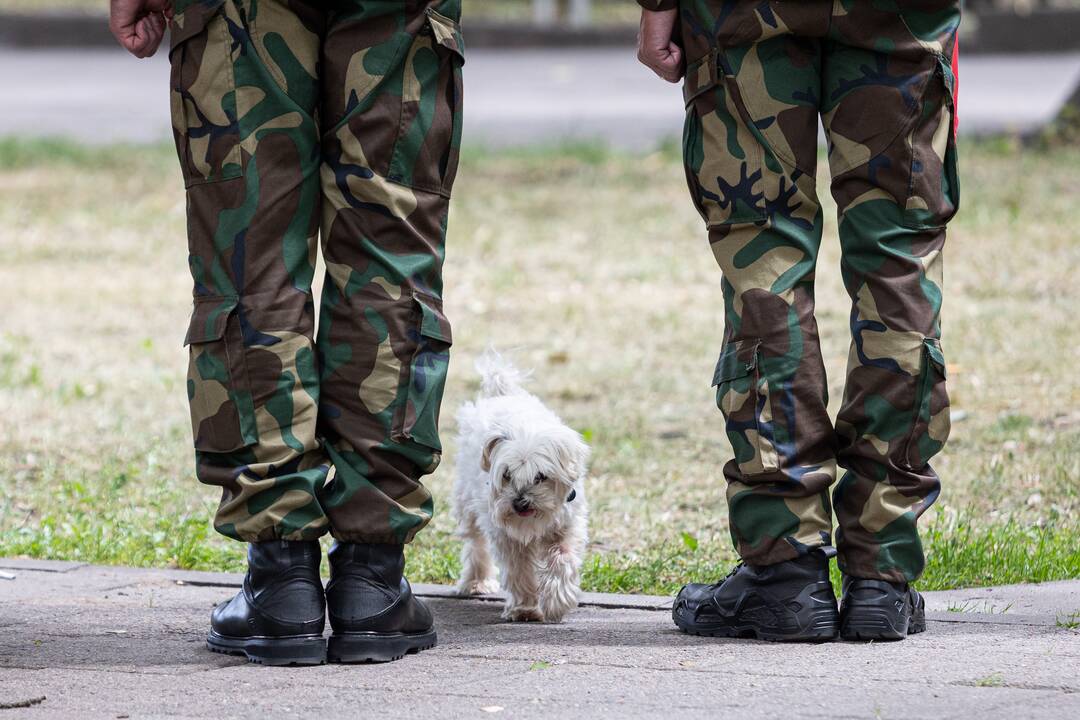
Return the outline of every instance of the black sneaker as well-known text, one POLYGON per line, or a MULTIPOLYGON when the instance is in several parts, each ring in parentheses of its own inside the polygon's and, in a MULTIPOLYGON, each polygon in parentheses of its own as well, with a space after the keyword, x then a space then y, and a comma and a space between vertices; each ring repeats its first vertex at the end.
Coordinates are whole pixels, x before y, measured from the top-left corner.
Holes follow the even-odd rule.
POLYGON ((319 542, 294 542, 277 540, 250 544, 248 548, 248 569, 241 591, 230 600, 222 603, 213 610, 207 642, 208 650, 221 653, 246 656, 249 661, 269 665, 317 665, 326 661, 326 642, 323 637, 325 618, 325 601, 319 571, 321 554, 319 542))
POLYGON ((351 663, 391 661, 436 646, 437 638, 431 613, 421 600, 414 595, 408 582, 403 576, 404 563, 403 546, 388 544, 361 544, 337 542, 329 552, 331 578, 326 588, 328 614, 333 632, 328 642, 328 657, 331 662, 351 663))
POLYGON ((926 631, 925 602, 922 596, 907 584, 874 579, 862 579, 845 576, 843 582, 840 634, 844 640, 902 640, 908 635, 926 631))
POLYGON ((674 623, 685 632, 697 635, 720 637, 758 638, 762 640, 792 642, 818 642, 831 640, 837 637, 839 622, 836 600, 829 578, 829 558, 836 552, 831 548, 819 548, 797 559, 766 566, 739 565, 722 581, 713 585, 692 584, 684 586, 675 600, 672 612, 674 623))

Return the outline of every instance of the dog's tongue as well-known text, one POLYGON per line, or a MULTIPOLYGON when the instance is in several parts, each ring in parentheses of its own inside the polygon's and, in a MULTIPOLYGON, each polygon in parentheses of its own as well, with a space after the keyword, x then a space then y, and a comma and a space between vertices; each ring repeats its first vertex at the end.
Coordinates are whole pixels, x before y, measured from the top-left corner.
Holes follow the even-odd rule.
POLYGON ((521 517, 530 517, 534 515, 536 511, 533 509, 522 511, 514 511, 521 517))

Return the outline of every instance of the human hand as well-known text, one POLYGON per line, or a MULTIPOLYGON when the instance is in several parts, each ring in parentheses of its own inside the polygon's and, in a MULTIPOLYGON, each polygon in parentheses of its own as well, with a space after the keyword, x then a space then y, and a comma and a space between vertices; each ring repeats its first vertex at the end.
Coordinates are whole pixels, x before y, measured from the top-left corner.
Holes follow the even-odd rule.
POLYGON ((675 27, 678 20, 678 9, 659 11, 643 10, 638 39, 638 60, 662 78, 671 83, 678 83, 685 73, 683 50, 674 40, 675 27))
POLYGON ((167 20, 172 17, 172 0, 111 0, 109 24, 110 30, 120 45, 129 52, 139 58, 146 58, 155 54, 164 36, 167 20))

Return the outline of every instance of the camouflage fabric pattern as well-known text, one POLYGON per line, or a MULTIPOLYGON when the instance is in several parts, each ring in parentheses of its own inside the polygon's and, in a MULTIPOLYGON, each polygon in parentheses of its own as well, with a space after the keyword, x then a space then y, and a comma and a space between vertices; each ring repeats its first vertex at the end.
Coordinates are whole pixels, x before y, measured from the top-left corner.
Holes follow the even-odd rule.
POLYGON ((925 563, 915 521, 937 497, 941 483, 929 463, 950 434, 940 322, 944 228, 959 206, 952 59, 960 13, 956 0, 899 1, 811 0, 800 3, 680 0, 680 28, 688 62, 684 91, 688 110, 683 144, 687 177, 693 199, 707 225, 711 247, 723 273, 726 331, 714 382, 736 458, 725 466, 733 542, 746 562, 770 565, 832 542, 830 491, 840 466, 844 471, 832 497, 838 522, 837 543, 841 568, 853 576, 897 581, 917 579, 925 563), (827 389, 814 312, 814 277, 824 218, 815 188, 818 117, 826 129, 833 195, 838 205, 843 279, 852 300, 850 352, 844 401, 834 428, 827 412, 827 389))
POLYGON ((439 463, 438 415, 448 366, 451 330, 442 308, 442 270, 449 197, 456 173, 461 133, 463 42, 459 28, 460 0, 338 2, 321 6, 285 0, 200 0, 176 4, 171 30, 172 106, 176 144, 187 191, 190 270, 194 281, 194 307, 186 340, 190 348, 188 385, 198 479, 223 490, 214 526, 223 534, 246 541, 314 539, 329 531, 339 539, 357 542, 407 542, 431 519, 433 500, 419 479, 439 463), (316 340, 312 286, 319 238, 327 268, 316 340))

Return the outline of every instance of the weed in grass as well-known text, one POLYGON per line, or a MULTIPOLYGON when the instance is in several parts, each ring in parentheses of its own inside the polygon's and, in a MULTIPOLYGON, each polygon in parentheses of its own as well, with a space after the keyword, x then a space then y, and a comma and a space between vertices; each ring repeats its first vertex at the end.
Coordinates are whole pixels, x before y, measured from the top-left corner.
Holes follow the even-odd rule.
POLYGON ((969 599, 956 602, 950 602, 947 607, 947 612, 956 613, 1004 614, 1012 608, 1014 603, 1009 603, 1003 606, 994 605, 985 600, 980 601, 969 599))

